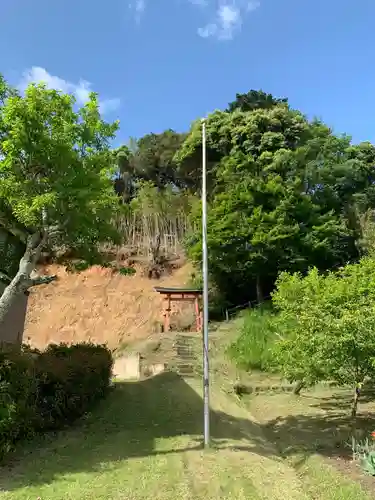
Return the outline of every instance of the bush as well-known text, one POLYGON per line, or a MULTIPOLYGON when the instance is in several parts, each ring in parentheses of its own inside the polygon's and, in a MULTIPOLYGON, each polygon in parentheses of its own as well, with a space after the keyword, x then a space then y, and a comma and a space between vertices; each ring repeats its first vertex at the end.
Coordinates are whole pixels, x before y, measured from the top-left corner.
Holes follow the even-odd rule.
POLYGON ((118 271, 119 273, 120 274, 124 276, 131 276, 135 274, 136 274, 136 270, 134 268, 130 267, 120 267, 118 271))
POLYGON ((90 409, 97 401, 105 396, 109 391, 112 367, 112 354, 105 346, 84 343, 70 346, 62 344, 49 346, 44 352, 26 349, 18 353, 7 350, 0 351, 0 395, 1 399, 0 416, 0 459, 13 448, 16 441, 41 431, 57 429, 71 423, 90 409))
POLYGON ((13 448, 16 441, 30 433, 31 429, 29 423, 33 418, 34 413, 32 406, 29 405, 30 397, 35 391, 35 380, 33 376, 33 369, 31 359, 28 355, 21 354, 11 350, 3 348, 0 352, 0 459, 13 448))
POLYGON ((228 352, 239 367, 248 370, 272 371, 273 360, 272 355, 272 349, 275 341, 276 333, 275 335, 274 315, 269 306, 251 310, 245 313, 244 323, 239 336, 230 346, 228 352))
POLYGON ((353 390, 352 418, 356 416, 362 384, 367 380, 375 378, 375 260, 371 258, 363 258, 359 263, 347 265, 336 272, 321 274, 314 268, 306 275, 281 273, 277 283, 277 289, 273 295, 273 303, 278 309, 278 330, 281 335, 275 345, 274 353, 284 377, 291 381, 303 381, 305 385, 311 385, 326 379, 341 385, 351 385, 353 390))
POLYGON ((39 357, 36 367, 36 374, 38 390, 36 403, 37 413, 37 427, 42 430, 49 429, 55 429, 69 423, 87 411, 95 401, 105 396, 109 387, 112 365, 112 355, 105 347, 91 344, 78 344, 70 346, 61 344, 49 346, 39 357))

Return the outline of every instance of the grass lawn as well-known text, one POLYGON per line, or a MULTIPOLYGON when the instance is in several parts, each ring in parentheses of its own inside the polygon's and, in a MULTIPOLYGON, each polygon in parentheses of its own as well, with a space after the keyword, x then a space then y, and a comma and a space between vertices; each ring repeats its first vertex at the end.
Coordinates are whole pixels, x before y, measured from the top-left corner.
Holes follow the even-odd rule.
MULTIPOLYGON (((245 397, 243 401, 252 414, 260 423, 268 439, 275 443, 281 455, 301 474, 306 477, 313 490, 321 480, 321 470, 323 466, 339 473, 340 485, 343 477, 349 478, 352 482, 363 486, 364 490, 371 493, 371 498, 375 498, 375 478, 364 475, 359 467, 352 460, 352 456, 350 439, 351 433, 351 425, 350 412, 352 395, 350 390, 345 388, 332 388, 317 386, 316 388, 302 392, 298 398, 292 394, 277 394, 270 392, 245 397)), ((357 419, 357 433, 359 439, 369 436, 370 432, 375 429, 375 407, 373 394, 363 394, 357 419)), ((347 498, 343 496, 333 496, 328 498, 347 498)))
MULTIPOLYGON (((174 372, 166 372, 144 381, 132 383, 118 382, 108 399, 94 412, 73 428, 23 446, 0 471, 1 500, 111 499, 138 500, 143 499, 166 500, 184 499, 283 500, 367 500, 371 498, 357 482, 347 477, 328 462, 322 453, 304 453, 301 445, 289 453, 270 423, 278 417, 277 400, 251 398, 245 403, 238 401, 235 396, 226 392, 235 374, 221 355, 225 328, 213 334, 212 350, 211 433, 214 442, 210 451, 204 451, 201 446, 202 414, 201 381, 195 376, 184 378, 174 372)), ((285 437, 291 433, 292 424, 283 428, 285 437)), ((307 433, 300 439, 310 441, 307 433)))
POLYGON ((100 408, 74 429, 68 430, 29 447, 16 455, 11 465, 2 471, 0 480, 3 491, 0 498, 17 500, 91 499, 216 499, 305 499, 300 482, 293 469, 284 463, 265 439, 258 425, 248 420, 247 412, 224 394, 219 391, 213 402, 212 425, 213 450, 204 452, 201 447, 202 417, 202 400, 199 394, 199 386, 194 379, 187 382, 175 373, 165 373, 145 381, 136 383, 118 383, 108 400, 100 408))

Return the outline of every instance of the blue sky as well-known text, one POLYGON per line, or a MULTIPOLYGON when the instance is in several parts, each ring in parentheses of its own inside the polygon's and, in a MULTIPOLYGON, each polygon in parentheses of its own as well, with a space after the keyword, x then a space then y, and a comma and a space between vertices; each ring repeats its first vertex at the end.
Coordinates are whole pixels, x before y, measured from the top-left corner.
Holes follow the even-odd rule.
POLYGON ((288 97, 291 105, 309 115, 319 116, 337 131, 351 134, 354 141, 367 140, 375 141, 375 67, 374 60, 375 34, 375 0, 258 0, 130 0, 63 0, 2 0, 0 42, 2 48, 0 70, 10 82, 21 87, 29 80, 45 80, 49 85, 75 93, 79 101, 83 102, 89 89, 99 92, 105 117, 109 120, 119 118, 122 124, 116 143, 126 142, 130 136, 136 137, 170 128, 180 131, 187 130, 192 120, 218 108, 223 108, 239 93, 261 88, 280 97, 288 97))

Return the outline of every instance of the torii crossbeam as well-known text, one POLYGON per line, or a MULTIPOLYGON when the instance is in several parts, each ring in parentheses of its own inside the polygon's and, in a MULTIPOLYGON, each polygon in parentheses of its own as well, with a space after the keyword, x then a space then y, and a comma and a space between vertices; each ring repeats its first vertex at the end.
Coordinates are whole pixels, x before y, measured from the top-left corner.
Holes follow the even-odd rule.
POLYGON ((158 293, 162 295, 165 301, 162 313, 163 319, 164 331, 167 332, 170 330, 171 304, 172 301, 189 301, 194 303, 196 324, 196 331, 201 333, 202 329, 202 315, 200 305, 200 298, 202 295, 202 290, 198 289, 178 288, 173 288, 155 287, 154 290, 158 293))

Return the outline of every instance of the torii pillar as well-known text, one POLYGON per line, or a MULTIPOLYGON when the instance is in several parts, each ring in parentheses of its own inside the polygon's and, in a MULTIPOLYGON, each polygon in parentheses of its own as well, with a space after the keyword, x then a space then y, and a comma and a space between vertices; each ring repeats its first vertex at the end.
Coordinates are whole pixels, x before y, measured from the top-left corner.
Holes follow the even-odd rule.
POLYGON ((202 290, 198 289, 169 288, 156 287, 155 286, 154 290, 162 295, 164 299, 164 305, 162 313, 163 319, 164 331, 170 331, 171 303, 173 301, 186 301, 193 302, 194 306, 196 325, 196 331, 201 333, 202 329, 202 315, 200 305, 200 298, 202 295, 202 290))

